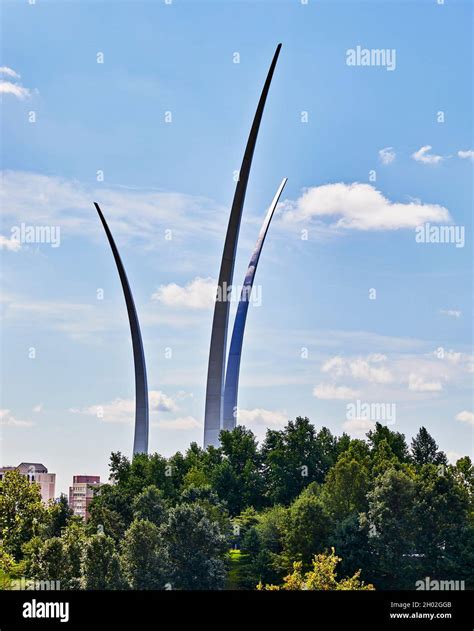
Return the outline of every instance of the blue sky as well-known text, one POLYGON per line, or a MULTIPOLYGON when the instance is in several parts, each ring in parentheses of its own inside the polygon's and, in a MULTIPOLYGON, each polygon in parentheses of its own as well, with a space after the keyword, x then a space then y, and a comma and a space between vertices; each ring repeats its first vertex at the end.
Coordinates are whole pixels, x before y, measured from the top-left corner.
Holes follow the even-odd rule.
POLYGON ((2 433, 0 465, 39 460, 58 474, 58 490, 65 490, 74 474, 106 474, 110 450, 131 451, 133 432, 133 366, 126 310, 112 256, 91 202, 99 201, 119 246, 134 293, 143 333, 152 405, 150 448, 168 455, 201 437, 213 294, 237 172, 262 85, 277 42, 284 44, 269 95, 252 168, 239 243, 234 282, 240 285, 264 214, 283 176, 289 179, 268 235, 255 282, 263 300, 249 311, 241 369, 239 404, 242 420, 262 438, 266 427, 282 427, 286 419, 302 414, 340 434, 364 435, 372 419, 348 419, 346 406, 355 401, 397 405, 394 428, 411 438, 423 423, 452 458, 472 452, 472 147, 472 5, 468 2, 315 2, 173 2, 156 2, 4 2, 1 83, 3 139, 2 260, 2 433), (396 67, 347 65, 347 50, 357 48, 395 50, 396 67), (416 227, 428 223, 436 228, 450 226, 464 229, 464 245, 416 242, 416 227), (12 227, 60 226, 60 245, 12 242, 12 227))

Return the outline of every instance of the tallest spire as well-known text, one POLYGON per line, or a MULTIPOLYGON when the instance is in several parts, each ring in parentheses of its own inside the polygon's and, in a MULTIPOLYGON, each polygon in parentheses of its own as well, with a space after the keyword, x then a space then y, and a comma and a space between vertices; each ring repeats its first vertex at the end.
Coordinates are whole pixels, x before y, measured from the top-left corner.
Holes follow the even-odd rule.
POLYGON ((226 344, 229 313, 229 303, 227 298, 233 279, 233 274, 237 245, 242 213, 251 165, 260 125, 268 93, 282 44, 278 44, 271 63, 257 107, 244 154, 231 209, 220 269, 211 336, 207 381, 204 429, 204 447, 211 445, 217 445, 222 424, 226 344))
POLYGON ((119 253, 111 232, 103 214, 98 204, 94 202, 94 204, 107 236, 112 251, 119 275, 125 299, 131 333, 134 361, 135 385, 135 425, 133 454, 148 453, 149 422, 148 391, 145 359, 138 317, 128 279, 119 253))

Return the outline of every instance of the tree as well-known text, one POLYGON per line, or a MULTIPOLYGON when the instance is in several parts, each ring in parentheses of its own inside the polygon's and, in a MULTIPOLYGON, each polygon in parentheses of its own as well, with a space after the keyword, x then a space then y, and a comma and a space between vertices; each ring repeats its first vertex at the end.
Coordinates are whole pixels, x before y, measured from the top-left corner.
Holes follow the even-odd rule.
POLYGON ((274 506, 257 515, 255 521, 255 516, 244 514, 242 524, 244 533, 241 549, 248 554, 243 567, 240 572, 240 585, 246 589, 254 589, 258 582, 277 582, 281 580, 286 570, 282 565, 281 554, 283 550, 283 542, 286 530, 288 509, 281 506, 274 506), (245 524, 252 524, 249 530, 245 524))
POLYGON ((465 489, 457 483, 450 469, 440 469, 433 464, 424 464, 415 480, 413 509, 414 523, 414 537, 417 556, 422 559, 422 569, 428 576, 453 575, 453 560, 455 566, 460 569, 464 563, 464 559, 457 558, 453 551, 458 550, 462 541, 466 539, 469 523, 469 499, 465 489))
POLYGON ((397 459, 401 462, 408 462, 409 460, 408 446, 407 446, 404 434, 392 431, 387 427, 378 422, 376 422, 375 428, 367 433, 368 442, 372 449, 372 450, 376 450, 381 441, 386 440, 391 450, 397 459))
POLYGON ((252 557, 255 558, 261 549, 261 543, 259 535, 257 529, 253 526, 246 532, 243 538, 241 548, 242 552, 248 554, 252 557))
POLYGON ((256 527, 262 543, 262 547, 276 554, 280 553, 283 549, 283 544, 288 522, 288 509, 280 505, 276 505, 259 514, 259 520, 256 527))
POLYGON ((120 513, 111 509, 106 505, 101 502, 94 503, 93 499, 90 506, 90 516, 87 523, 87 531, 90 535, 99 533, 103 533, 113 538, 118 543, 123 537, 127 527, 125 522, 120 513))
POLYGON ((329 517, 325 511, 321 501, 310 489, 306 489, 293 503, 288 510, 286 529, 284 539, 284 550, 283 559, 286 566, 291 567, 291 559, 302 561, 304 566, 308 565, 315 553, 323 551, 327 544, 331 527, 329 517))
POLYGON ((469 499, 471 507, 471 511, 474 511, 474 466, 471 459, 467 456, 458 459, 455 465, 451 470, 454 477, 460 486, 465 489, 469 499))
POLYGON ((15 564, 15 561, 12 555, 6 552, 4 548, 3 544, 0 540, 0 578, 3 574, 9 576, 13 569, 15 564))
POLYGON ((167 581, 166 570, 166 556, 161 546, 161 537, 159 529, 156 524, 144 519, 135 519, 126 533, 121 547, 122 551, 121 557, 124 574, 131 588, 135 590, 163 589, 167 581))
POLYGON ((0 483, 0 537, 2 541, 4 550, 18 560, 22 559, 22 546, 38 533, 46 524, 47 511, 41 500, 41 495, 39 485, 34 483, 30 483, 27 477, 14 470, 6 472, 0 483))
POLYGON ((73 515, 73 511, 69 506, 66 495, 62 493, 57 501, 52 502, 48 507, 48 515, 49 519, 48 534, 51 537, 59 537, 70 521, 73 515))
POLYGON ((227 507, 227 502, 222 501, 210 485, 205 486, 191 487, 185 488, 179 497, 179 504, 191 504, 198 505, 204 509, 209 520, 218 524, 221 534, 230 537, 231 531, 231 524, 227 507))
POLYGON ((257 589, 262 590, 317 590, 321 591, 344 590, 375 590, 373 584, 365 584, 360 579, 361 570, 359 570, 351 577, 337 581, 336 568, 337 564, 341 561, 341 558, 335 555, 335 551, 333 547, 330 554, 319 554, 314 556, 313 561, 313 569, 303 574, 303 565, 301 561, 293 563, 293 573, 283 578, 283 585, 279 586, 273 585, 257 585, 257 589))
POLYGON ((217 523, 209 520, 205 510, 200 506, 183 504, 169 510, 167 521, 161 527, 160 531, 169 561, 169 581, 174 589, 222 589, 225 582, 225 571, 224 556, 227 550, 226 539, 222 534, 217 523))
POLYGON ((82 587, 87 590, 100 590, 106 589, 110 590, 121 589, 125 585, 119 556, 116 550, 114 540, 110 537, 104 534, 96 534, 89 537, 85 542, 84 551, 82 562, 82 587))
POLYGON ((223 458, 221 462, 214 467, 210 475, 211 482, 221 499, 225 500, 231 515, 237 515, 247 506, 261 507, 263 499, 263 480, 260 473, 261 465, 261 459, 254 434, 250 431, 241 426, 237 426, 233 431, 221 431, 220 435, 221 447, 223 458))
POLYGON ((307 417, 298 417, 293 421, 289 421, 283 431, 268 430, 262 447, 263 467, 267 495, 271 503, 277 503, 288 504, 301 493, 304 488, 314 481, 323 482, 325 475, 337 458, 337 442, 326 427, 317 433, 307 417))
POLYGON ((74 523, 64 529, 61 537, 53 537, 43 540, 39 537, 35 537, 23 546, 24 552, 24 565, 26 573, 30 578, 42 581, 52 581, 59 582, 60 589, 76 589, 80 587, 81 561, 84 539, 83 528, 74 523))
POLYGON ((321 500, 327 512, 335 521, 339 522, 353 514, 365 511, 367 507, 366 495, 369 487, 369 483, 367 467, 356 459, 350 448, 340 456, 337 462, 329 471, 321 493, 321 500))
POLYGON ((39 580, 46 581, 59 581, 62 588, 69 577, 68 568, 67 557, 62 540, 58 537, 53 537, 43 541, 37 541, 38 545, 34 555, 32 555, 32 561, 29 565, 32 577, 39 580))
POLYGON ((197 487, 209 485, 209 480, 204 469, 194 464, 187 472, 184 477, 183 484, 184 488, 187 488, 191 486, 197 487))
POLYGON ((368 528, 372 550, 377 560, 377 584, 384 588, 413 588, 412 577, 410 570, 412 566, 411 557, 415 551, 414 544, 414 535, 415 525, 412 511, 415 495, 415 486, 411 477, 406 472, 390 468, 377 478, 374 489, 368 493, 369 508, 367 514, 362 520, 362 525, 368 528))
POLYGON ((151 485, 144 488, 134 499, 132 503, 132 508, 135 520, 147 520, 158 526, 164 521, 166 514, 166 509, 162 493, 155 485, 151 485))
POLYGON ((371 453, 370 470, 372 479, 376 479, 380 475, 381 475, 390 469, 402 470, 402 464, 390 445, 387 438, 382 438, 372 450, 371 453))
POLYGON ((341 521, 336 522, 331 537, 331 541, 341 557, 341 562, 340 569, 343 574, 352 574, 362 567, 365 575, 370 582, 376 582, 376 573, 374 569, 377 563, 377 559, 371 546, 370 541, 368 525, 365 518, 365 526, 360 525, 361 517, 358 513, 353 513, 341 521))
POLYGON ((425 427, 421 427, 418 433, 411 443, 411 453, 414 462, 419 465, 431 464, 447 466, 447 458, 443 451, 438 451, 438 446, 435 440, 428 432, 425 427))
POLYGON ((67 557, 69 571, 66 585, 68 589, 80 589, 80 580, 82 569, 82 559, 86 538, 84 523, 77 521, 73 519, 63 531, 61 537, 67 557))

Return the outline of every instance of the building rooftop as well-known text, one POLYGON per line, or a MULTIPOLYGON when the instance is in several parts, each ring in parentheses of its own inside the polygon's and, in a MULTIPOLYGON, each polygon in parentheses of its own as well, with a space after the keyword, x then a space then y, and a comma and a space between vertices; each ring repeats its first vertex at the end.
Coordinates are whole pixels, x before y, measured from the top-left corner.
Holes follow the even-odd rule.
POLYGON ((47 474, 48 470, 42 463, 39 463, 21 462, 16 468, 21 468, 28 467, 28 468, 32 467, 39 471, 41 470, 47 474))

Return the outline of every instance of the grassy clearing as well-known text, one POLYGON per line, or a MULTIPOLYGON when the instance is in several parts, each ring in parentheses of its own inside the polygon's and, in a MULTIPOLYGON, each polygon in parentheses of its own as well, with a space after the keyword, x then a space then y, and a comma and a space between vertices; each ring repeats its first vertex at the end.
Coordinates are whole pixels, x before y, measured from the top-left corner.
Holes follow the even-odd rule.
POLYGON ((230 562, 228 574, 227 578, 226 589, 231 590, 241 589, 240 580, 240 574, 242 569, 246 562, 247 554, 243 554, 240 550, 235 550, 229 550, 229 556, 230 562))

